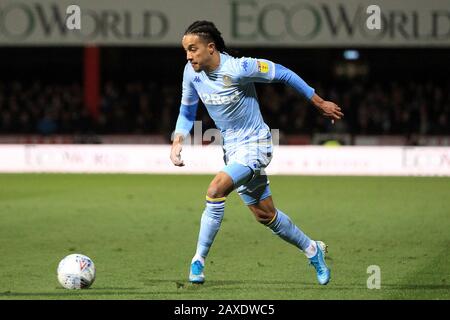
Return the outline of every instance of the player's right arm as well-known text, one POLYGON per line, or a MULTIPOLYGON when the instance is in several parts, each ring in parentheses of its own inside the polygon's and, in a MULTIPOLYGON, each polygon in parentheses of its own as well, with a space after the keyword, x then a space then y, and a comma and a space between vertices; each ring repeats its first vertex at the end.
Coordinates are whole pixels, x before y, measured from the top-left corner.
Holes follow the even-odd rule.
POLYGON ((170 156, 171 160, 175 166, 184 166, 184 162, 181 158, 182 145, 185 138, 191 130, 195 121, 199 97, 192 83, 192 75, 193 71, 189 69, 189 64, 187 64, 184 70, 182 88, 182 96, 180 108, 175 130, 170 156))

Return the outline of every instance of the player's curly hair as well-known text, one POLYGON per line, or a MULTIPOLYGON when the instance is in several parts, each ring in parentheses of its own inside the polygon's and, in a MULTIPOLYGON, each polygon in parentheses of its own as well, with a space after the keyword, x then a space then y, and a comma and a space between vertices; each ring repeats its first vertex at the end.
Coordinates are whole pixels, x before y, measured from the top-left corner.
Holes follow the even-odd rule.
POLYGON ((200 21, 196 21, 189 26, 185 31, 184 35, 191 34, 195 34, 209 42, 214 42, 217 50, 223 53, 227 49, 224 41, 221 35, 221 33, 216 27, 213 22, 202 20, 200 21))

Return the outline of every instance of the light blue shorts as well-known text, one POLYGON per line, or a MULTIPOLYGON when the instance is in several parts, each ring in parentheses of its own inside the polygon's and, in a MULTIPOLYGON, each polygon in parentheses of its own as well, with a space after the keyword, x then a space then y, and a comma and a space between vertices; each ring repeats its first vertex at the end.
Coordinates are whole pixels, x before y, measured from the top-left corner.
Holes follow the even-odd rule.
POLYGON ((264 169, 254 170, 249 167, 239 163, 235 162, 227 165, 221 170, 231 177, 239 195, 246 205, 254 205, 272 195, 271 194, 268 178, 264 171, 264 169))
POLYGON ((269 185, 269 180, 264 169, 270 162, 272 159, 272 144, 265 145, 256 147, 252 146, 243 146, 239 148, 233 148, 232 151, 225 152, 224 157, 225 167, 221 170, 229 175, 233 181, 236 190, 246 205, 253 205, 263 200, 272 195, 269 185))
POLYGON ((230 176, 234 182, 234 186, 246 205, 253 205, 263 200, 271 195, 268 179, 264 169, 268 166, 271 161, 273 151, 272 138, 270 132, 265 129, 257 132, 251 137, 226 143, 225 142, 223 147, 225 167, 221 170, 230 176))

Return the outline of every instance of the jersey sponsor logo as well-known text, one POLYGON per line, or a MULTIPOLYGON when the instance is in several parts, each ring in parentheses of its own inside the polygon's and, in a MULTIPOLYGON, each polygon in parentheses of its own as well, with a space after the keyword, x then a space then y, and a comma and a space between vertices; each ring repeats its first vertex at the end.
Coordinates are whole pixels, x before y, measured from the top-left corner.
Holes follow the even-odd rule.
POLYGON ((258 72, 263 73, 268 73, 269 69, 269 66, 267 62, 259 61, 257 61, 258 68, 258 72))
POLYGON ((200 83, 201 81, 199 77, 200 76, 195 76, 193 82, 195 82, 200 83))
POLYGON ((222 105, 232 103, 239 101, 239 94, 240 93, 236 92, 231 95, 223 96, 222 96, 218 94, 214 94, 202 93, 201 96, 202 100, 204 104, 215 105, 222 105))

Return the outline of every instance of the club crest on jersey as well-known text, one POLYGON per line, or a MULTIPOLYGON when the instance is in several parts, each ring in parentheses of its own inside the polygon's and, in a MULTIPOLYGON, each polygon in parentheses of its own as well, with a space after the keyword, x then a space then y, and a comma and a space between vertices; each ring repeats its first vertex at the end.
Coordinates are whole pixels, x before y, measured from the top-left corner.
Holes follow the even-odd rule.
POLYGON ((259 61, 257 61, 258 68, 258 72, 263 73, 268 73, 269 69, 269 66, 267 62, 259 61))
POLYGON ((223 78, 224 87, 230 87, 232 84, 232 80, 230 76, 226 75, 224 75, 223 78))

